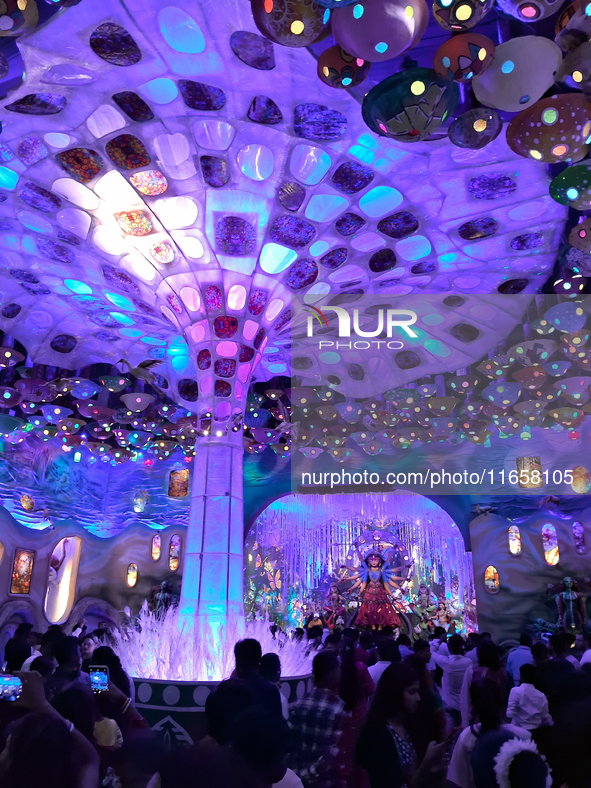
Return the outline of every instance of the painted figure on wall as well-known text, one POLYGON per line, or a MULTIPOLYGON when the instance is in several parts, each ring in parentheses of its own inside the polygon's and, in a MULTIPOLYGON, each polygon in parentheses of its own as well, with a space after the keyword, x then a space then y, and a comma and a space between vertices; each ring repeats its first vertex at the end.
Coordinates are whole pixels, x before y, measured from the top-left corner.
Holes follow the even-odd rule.
POLYGON ((10 591, 11 594, 29 594, 34 560, 34 551, 23 549, 16 549, 14 557, 10 591))

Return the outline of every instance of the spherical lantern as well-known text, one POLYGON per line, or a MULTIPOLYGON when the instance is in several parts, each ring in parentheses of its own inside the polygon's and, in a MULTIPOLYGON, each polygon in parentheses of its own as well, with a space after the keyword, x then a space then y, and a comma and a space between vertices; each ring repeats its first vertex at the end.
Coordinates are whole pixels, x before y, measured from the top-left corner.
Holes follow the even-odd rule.
POLYGON ((512 118, 507 128, 506 136, 509 147, 517 154, 547 163, 553 163, 565 161, 579 161, 586 155, 588 138, 591 133, 591 104, 580 94, 569 93, 543 99, 537 102, 534 106, 512 118))
POLYGON ((411 142, 424 140, 437 130, 446 117, 455 111, 459 96, 459 89, 455 83, 440 77, 431 69, 423 68, 411 68, 393 75, 380 82, 365 96, 362 107, 363 118, 368 127, 376 133, 403 142, 411 142))
POLYGON ((424 0, 361 0, 357 3, 337 10, 332 15, 332 33, 336 41, 345 51, 370 62, 384 61, 393 58, 416 45, 426 30, 428 19, 428 8, 424 0))
POLYGON ((433 14, 437 22, 445 29, 454 31, 470 29, 476 25, 489 13, 493 6, 493 0, 436 0, 433 4, 433 14))
POLYGON ((550 195, 556 202, 578 210, 585 211, 591 209, 591 166, 585 163, 581 163, 567 168, 554 178, 550 185, 550 195))
POLYGON ((554 0, 497 0, 497 5, 500 10, 509 15, 523 22, 534 22, 555 14, 559 9, 561 5, 554 0))
POLYGON ((477 108, 468 111, 454 120, 449 127, 448 134, 450 141, 455 145, 462 148, 479 149, 484 147, 498 136, 502 128, 502 122, 497 112, 493 110, 484 108, 477 108))
POLYGON ((481 73, 489 66, 492 61, 495 49, 494 44, 489 38, 475 33, 467 33, 452 37, 438 48, 433 59, 433 68, 439 76, 460 82, 467 82, 476 75, 481 73))
POLYGON ((555 78, 555 82, 563 82, 570 87, 581 91, 588 97, 591 91, 591 41, 586 41, 572 51, 565 57, 556 73, 555 78))
POLYGON ((327 30, 330 17, 332 12, 327 8, 320 6, 313 0, 251 0, 251 9, 255 23, 261 33, 274 43, 289 47, 304 47, 308 46, 321 37, 327 30))
POLYGON ((591 254, 591 218, 587 218, 571 229, 568 239, 569 244, 576 249, 587 254, 591 254))
POLYGON ((346 53, 340 46, 336 45, 324 51, 319 57, 317 67, 317 73, 320 80, 331 87, 338 88, 354 87, 362 82, 367 76, 371 66, 369 62, 346 53))
POLYGON ((39 12, 35 0, 4 0, 0 6, 0 36, 12 37, 19 36, 29 31, 37 25, 39 17, 39 12))
POLYGON ((486 106, 509 112, 518 112, 533 105, 554 83, 554 74, 560 66, 562 55, 558 46, 548 39, 540 36, 526 36, 507 41, 496 48, 492 63, 482 74, 475 76, 472 82, 473 91, 478 101, 486 106))

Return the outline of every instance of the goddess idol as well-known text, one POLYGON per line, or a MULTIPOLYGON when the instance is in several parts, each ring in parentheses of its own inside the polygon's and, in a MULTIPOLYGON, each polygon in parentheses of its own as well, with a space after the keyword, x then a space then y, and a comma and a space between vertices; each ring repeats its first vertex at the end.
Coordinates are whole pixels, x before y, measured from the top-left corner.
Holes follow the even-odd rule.
POLYGON ((345 566, 341 567, 340 577, 342 581, 353 580, 353 584, 346 590, 347 596, 356 595, 359 599, 359 607, 354 623, 355 627, 374 628, 380 629, 386 626, 401 627, 401 615, 406 619, 402 593, 402 584, 407 580, 411 563, 395 563, 399 561, 409 561, 407 550, 388 533, 378 532, 362 534, 349 552, 348 559, 352 560, 353 551, 357 558, 357 567, 345 566))

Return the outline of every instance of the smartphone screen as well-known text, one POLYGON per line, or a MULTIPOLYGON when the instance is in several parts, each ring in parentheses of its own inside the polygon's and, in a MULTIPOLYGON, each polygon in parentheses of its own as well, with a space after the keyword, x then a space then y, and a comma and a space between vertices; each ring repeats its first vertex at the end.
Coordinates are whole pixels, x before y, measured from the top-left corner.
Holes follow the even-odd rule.
POLYGON ((18 677, 10 675, 0 675, 0 700, 12 702, 17 700, 20 696, 22 688, 22 682, 18 677))
POLYGON ((92 691, 95 693, 101 693, 108 690, 109 682, 109 674, 108 667, 104 666, 90 666, 90 678, 92 691))

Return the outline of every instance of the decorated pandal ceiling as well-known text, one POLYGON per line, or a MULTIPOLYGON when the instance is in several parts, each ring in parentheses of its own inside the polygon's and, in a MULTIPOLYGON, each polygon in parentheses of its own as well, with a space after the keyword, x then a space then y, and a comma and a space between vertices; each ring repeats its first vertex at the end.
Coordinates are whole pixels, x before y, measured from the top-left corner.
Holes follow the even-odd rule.
MULTIPOLYGON (((431 295, 446 315, 477 294, 531 295, 541 291, 561 254, 562 293, 577 292, 590 270, 587 222, 571 222, 570 243, 560 248, 568 208, 583 211, 591 178, 584 159, 591 130, 591 106, 584 97, 589 76, 584 57, 591 26, 584 4, 574 3, 557 16, 557 43, 526 26, 521 37, 494 42, 477 31, 486 14, 533 23, 559 11, 560 4, 436 0, 431 12, 422 0, 324 0, 316 2, 270 0, 164 3, 153 0, 58 2, 61 11, 35 30, 34 0, 9 1, 0 21, 0 32, 17 42, 24 65, 24 81, 6 97, 0 110, 0 208, 1 330, 18 341, 32 362, 71 372, 40 380, 31 372, 15 375, 19 349, 6 340, 3 431, 16 443, 30 433, 108 454, 123 463, 142 442, 164 458, 209 427, 190 414, 212 414, 218 424, 236 425, 245 408, 247 427, 286 422, 286 408, 254 420, 260 399, 248 393, 250 383, 290 374, 293 354, 290 298, 295 292, 326 304, 350 303, 362 294, 431 295), (396 70, 397 58, 419 44, 431 16, 451 36, 429 53, 433 63, 396 70), (113 365, 126 361, 95 376, 75 373, 97 364, 113 365), (327 47, 317 61, 307 47, 324 39, 327 47), (365 78, 370 88, 361 103, 353 89, 365 78), (545 165, 568 164, 564 170, 549 175, 545 165)), ((571 322, 555 330, 551 353, 542 359, 536 345, 526 362, 501 360, 483 386, 512 374, 510 403, 485 396, 482 407, 495 406, 504 431, 543 421, 540 409, 562 395, 560 414, 545 413, 552 423, 572 429, 581 415, 573 409, 587 402, 586 384, 562 392, 544 363, 552 357, 581 381, 588 364, 585 323, 567 301, 571 322), (529 380, 533 363, 544 380, 529 380), (506 410, 521 399, 523 413, 506 410)), ((431 355, 425 350, 397 365, 407 381, 428 374, 431 355)), ((285 431, 274 429, 271 441, 256 432, 246 441, 251 452, 272 443, 281 457, 290 453, 285 431)), ((449 373, 483 358, 467 351, 449 373)), ((466 435, 482 435, 487 426, 480 423, 466 435)), ((479 383, 467 374, 467 390, 477 389, 479 383)))

